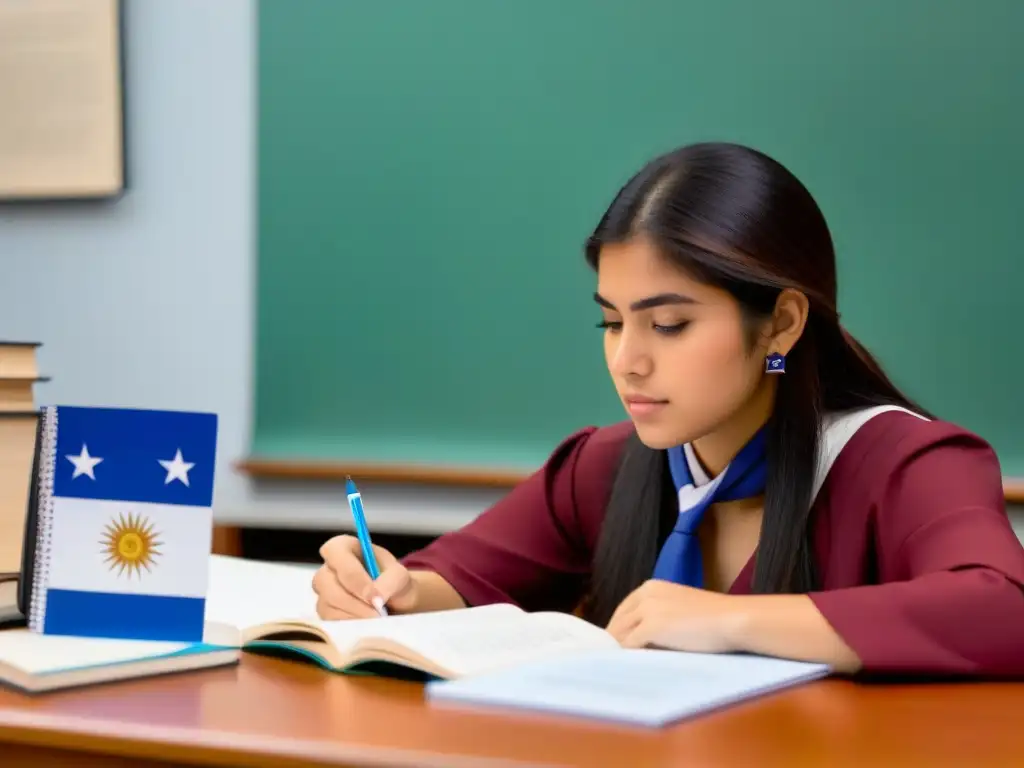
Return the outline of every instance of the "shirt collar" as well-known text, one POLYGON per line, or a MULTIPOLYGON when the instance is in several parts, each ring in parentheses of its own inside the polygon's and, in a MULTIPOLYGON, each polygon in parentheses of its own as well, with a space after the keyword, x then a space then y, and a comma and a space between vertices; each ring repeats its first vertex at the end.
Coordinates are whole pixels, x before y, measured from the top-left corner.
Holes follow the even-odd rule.
POLYGON ((708 476, 697 457, 693 448, 690 443, 683 444, 683 450, 687 465, 695 487, 699 487, 710 482, 712 478, 708 476))

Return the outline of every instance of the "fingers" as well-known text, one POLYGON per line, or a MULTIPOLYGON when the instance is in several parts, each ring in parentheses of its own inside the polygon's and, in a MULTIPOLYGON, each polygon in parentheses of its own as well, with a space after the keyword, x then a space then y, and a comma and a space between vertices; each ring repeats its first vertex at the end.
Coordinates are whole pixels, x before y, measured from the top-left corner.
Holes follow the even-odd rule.
POLYGON ((639 621, 641 614, 640 608, 643 600, 649 590, 649 581, 645 583, 635 589, 624 598, 617 607, 607 625, 606 630, 621 642, 639 621))
POLYGON ((350 594, 361 597, 368 602, 372 588, 372 580, 363 563, 358 539, 350 535, 342 535, 331 538, 321 547, 320 552, 326 566, 335 574, 338 581, 350 594))
POLYGON ((318 596, 317 613, 321 618, 332 620, 347 618, 370 618, 379 614, 369 601, 372 581, 361 560, 358 539, 347 534, 330 538, 319 550, 325 564, 316 573, 313 580, 313 588, 318 596))
POLYGON ((409 588, 410 578, 408 571, 401 564, 396 563, 390 567, 382 569, 381 575, 372 583, 370 599, 376 594, 386 603, 409 588))
POLYGON ((351 617, 369 617, 379 615, 377 608, 384 605, 394 597, 405 592, 411 584, 409 573, 389 551, 378 546, 373 547, 380 574, 376 581, 372 579, 366 569, 358 537, 346 534, 332 537, 321 547, 320 553, 325 565, 314 579, 314 589, 321 599, 322 607, 318 604, 318 612, 324 619, 328 616, 337 617, 339 613, 351 617))
POLYGON ((316 606, 317 615, 321 618, 327 620, 362 618, 370 618, 378 616, 377 611, 363 599, 351 592, 327 564, 317 570, 312 581, 312 587, 318 598, 316 606))
POLYGON ((379 567, 382 572, 398 564, 398 561, 391 552, 377 545, 371 545, 379 567))
POLYGON ((621 604, 610 620, 606 630, 611 636, 621 644, 632 633, 639 623, 642 615, 640 611, 631 609, 621 604))
POLYGON ((641 620, 634 623, 624 634, 619 640, 620 646, 624 648, 643 648, 649 645, 650 641, 650 634, 649 623, 641 620))
POLYGON ((350 620, 372 618, 380 616, 375 610, 371 608, 367 609, 364 603, 356 601, 353 607, 357 612, 352 614, 347 609, 337 607, 328 603, 322 599, 317 599, 316 610, 318 618, 329 621, 342 620, 350 620), (369 611, 368 615, 362 611, 369 611))
POLYGON ((646 604, 641 600, 632 605, 627 605, 625 600, 613 615, 606 630, 623 648, 641 648, 646 646, 650 643, 657 620, 653 618, 650 603, 646 604))

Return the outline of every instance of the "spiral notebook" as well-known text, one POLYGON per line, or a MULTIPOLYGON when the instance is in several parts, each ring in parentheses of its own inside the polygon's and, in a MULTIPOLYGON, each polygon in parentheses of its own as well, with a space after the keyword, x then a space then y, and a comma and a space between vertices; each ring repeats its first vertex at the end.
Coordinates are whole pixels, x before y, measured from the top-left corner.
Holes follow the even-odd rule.
POLYGON ((18 603, 30 631, 41 634, 154 641, 199 642, 203 639, 205 605, 212 538, 212 508, 217 438, 217 415, 183 411, 74 406, 44 406, 39 424, 18 603))

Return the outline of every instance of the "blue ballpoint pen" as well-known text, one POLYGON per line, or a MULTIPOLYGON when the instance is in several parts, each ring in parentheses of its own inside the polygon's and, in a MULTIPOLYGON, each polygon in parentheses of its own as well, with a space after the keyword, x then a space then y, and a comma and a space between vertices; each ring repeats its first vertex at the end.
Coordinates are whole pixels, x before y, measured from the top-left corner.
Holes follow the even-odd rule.
MULTIPOLYGON (((373 550, 368 528, 366 522, 361 500, 361 496, 350 476, 346 476, 346 490, 347 498, 354 520, 357 536, 361 547, 364 564, 371 578, 376 579, 380 575, 378 565, 373 550)), ((374 596, 373 605, 382 616, 388 615, 381 598, 374 596)))

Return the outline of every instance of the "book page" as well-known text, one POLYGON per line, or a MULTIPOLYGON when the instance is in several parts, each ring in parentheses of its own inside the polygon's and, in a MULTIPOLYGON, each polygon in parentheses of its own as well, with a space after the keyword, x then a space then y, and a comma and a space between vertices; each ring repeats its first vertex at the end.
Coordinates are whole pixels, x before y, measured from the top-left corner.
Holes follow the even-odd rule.
POLYGON ((228 625, 239 630, 270 622, 293 619, 308 619, 316 623, 316 595, 312 588, 312 579, 316 567, 257 561, 213 555, 210 559, 209 581, 205 616, 207 622, 228 625))
POLYGON ((69 669, 150 659, 186 650, 191 647, 192 643, 124 640, 86 637, 75 637, 37 634, 23 628, 0 631, 0 664, 12 666, 30 674, 47 674, 69 669))
POLYGON ((361 638, 385 638, 401 645, 458 675, 465 675, 579 650, 619 647, 615 640, 604 631, 574 616, 556 613, 527 613, 514 606, 500 604, 464 609, 354 621, 320 622, 340 651, 347 652, 361 638))

